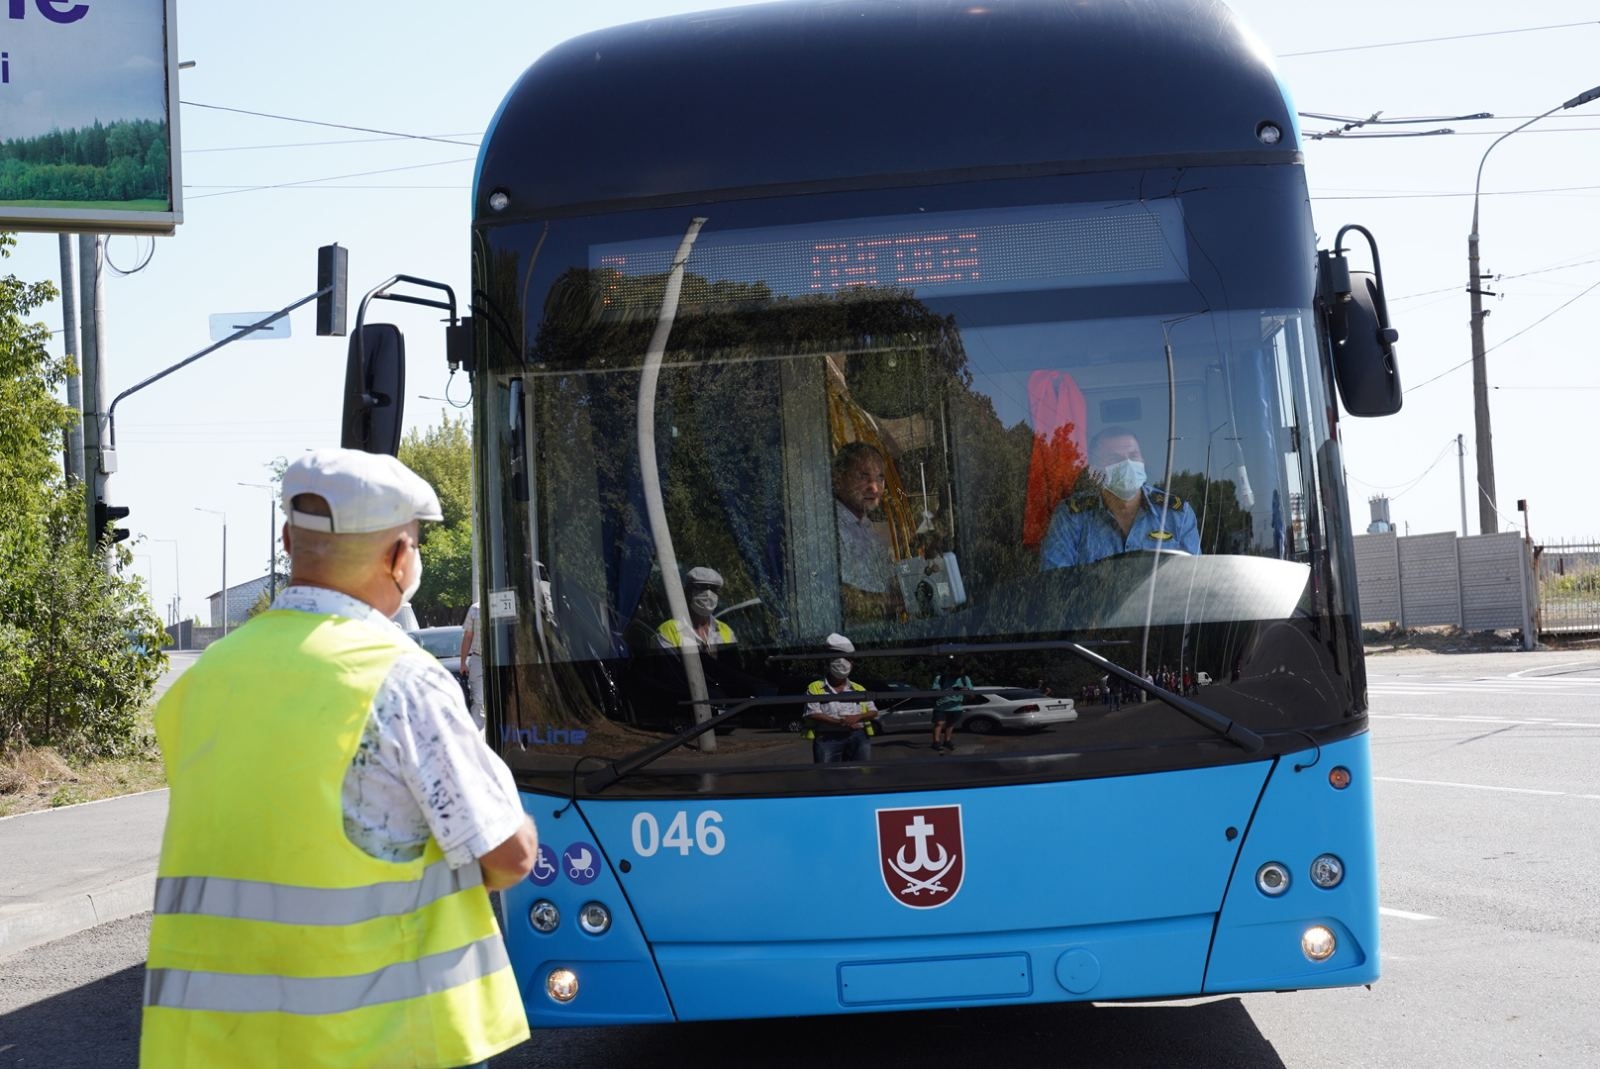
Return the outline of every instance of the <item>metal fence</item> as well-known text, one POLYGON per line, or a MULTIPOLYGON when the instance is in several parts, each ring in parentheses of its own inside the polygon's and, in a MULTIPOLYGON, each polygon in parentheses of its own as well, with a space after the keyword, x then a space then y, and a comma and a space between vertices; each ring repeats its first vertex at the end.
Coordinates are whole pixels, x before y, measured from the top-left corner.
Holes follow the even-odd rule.
POLYGON ((1600 541, 1547 542, 1536 548, 1540 633, 1600 633, 1600 541))

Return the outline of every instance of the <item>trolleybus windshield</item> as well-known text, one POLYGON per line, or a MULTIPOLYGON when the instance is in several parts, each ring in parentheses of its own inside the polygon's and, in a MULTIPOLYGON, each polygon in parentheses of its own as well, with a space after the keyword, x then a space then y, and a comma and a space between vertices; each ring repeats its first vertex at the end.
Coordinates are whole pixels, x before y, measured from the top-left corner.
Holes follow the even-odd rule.
POLYGON ((500 628, 498 745, 525 781, 566 785, 575 761, 617 759, 740 700, 758 699, 717 732, 654 763, 629 789, 673 789, 674 778, 715 772, 729 791, 819 790, 829 783, 800 734, 807 685, 823 677, 830 634, 850 639, 852 675, 880 712, 870 761, 879 785, 1087 774, 1243 760, 1238 747, 1102 667, 1047 646, 1069 637, 1148 682, 1191 697, 1285 750, 1359 729, 1361 701, 1336 508, 1345 497, 1311 307, 1313 252, 1296 168, 1221 167, 750 200, 505 226, 480 250, 490 337, 486 405, 491 625, 500 628), (976 689, 964 698, 961 726, 982 740, 983 760, 938 763, 926 747, 936 679, 949 678, 953 654, 976 689))

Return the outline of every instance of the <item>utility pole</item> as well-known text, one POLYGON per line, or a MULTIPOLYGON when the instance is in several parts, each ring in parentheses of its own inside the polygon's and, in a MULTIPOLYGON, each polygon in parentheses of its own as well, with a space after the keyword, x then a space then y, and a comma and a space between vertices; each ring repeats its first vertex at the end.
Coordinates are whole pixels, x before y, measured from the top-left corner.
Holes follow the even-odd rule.
POLYGON ((1469 286, 1471 310, 1471 332, 1476 465, 1480 534, 1495 533, 1499 528, 1495 504, 1496 490, 1486 368, 1486 356, 1483 320, 1487 313, 1482 309, 1482 277, 1479 270, 1479 242, 1477 205, 1475 196, 1473 224, 1468 240, 1469 286))
POLYGON ((85 478, 83 415, 81 396, 81 377, 82 373, 78 318, 77 287, 72 235, 64 233, 58 235, 60 263, 64 353, 74 366, 66 381, 68 401, 76 420, 66 433, 64 471, 68 482, 82 483, 85 478))
POLYGON ((275 601, 277 589, 276 559, 277 553, 277 523, 276 516, 277 500, 273 485, 248 482, 237 482, 241 486, 265 489, 269 491, 269 602, 275 601))
POLYGON ((115 469, 115 454, 106 451, 102 433, 105 409, 105 393, 103 380, 104 336, 104 307, 101 280, 101 255, 104 238, 99 235, 79 234, 78 239, 78 260, 82 329, 80 341, 83 355, 82 418, 85 469, 84 476, 88 538, 91 550, 103 554, 108 566, 112 556, 101 547, 101 531, 95 529, 97 514, 96 503, 104 499, 107 478, 115 469))
POLYGON ((1458 468, 1460 491, 1461 534, 1463 538, 1469 535, 1467 516, 1465 468, 1464 463, 1464 435, 1458 433, 1457 437, 1458 453, 1458 468))

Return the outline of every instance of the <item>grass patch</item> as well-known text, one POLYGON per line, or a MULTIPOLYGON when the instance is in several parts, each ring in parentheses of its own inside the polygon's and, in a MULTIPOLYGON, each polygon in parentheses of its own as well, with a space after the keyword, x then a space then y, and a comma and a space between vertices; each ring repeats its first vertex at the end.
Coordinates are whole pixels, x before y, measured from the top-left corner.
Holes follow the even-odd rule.
POLYGON ((151 709, 141 714, 141 734, 146 744, 130 756, 89 759, 64 756, 49 748, 24 748, 0 757, 0 817, 77 804, 166 787, 164 770, 150 724, 151 709))

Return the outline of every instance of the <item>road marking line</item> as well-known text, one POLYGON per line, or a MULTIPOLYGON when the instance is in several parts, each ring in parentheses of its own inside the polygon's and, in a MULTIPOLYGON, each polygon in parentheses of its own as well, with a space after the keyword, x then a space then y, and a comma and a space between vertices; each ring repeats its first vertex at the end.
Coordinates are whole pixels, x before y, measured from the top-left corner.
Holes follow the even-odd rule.
POLYGON ((1481 724, 1500 724, 1520 726, 1562 727, 1595 729, 1600 727, 1600 722, 1581 722, 1546 720, 1530 720, 1463 716, 1455 717, 1410 713, 1368 713, 1371 719, 1390 719, 1433 722, 1481 724))
POLYGON ((1525 678, 1530 673, 1538 671, 1551 671, 1555 669, 1590 663, 1585 661, 1577 661, 1575 662, 1563 662, 1552 665, 1544 665, 1519 671, 1510 674, 1505 678, 1516 679, 1525 678))
POLYGON ((1374 781, 1414 785, 1439 786, 1553 797, 1567 797, 1590 798, 1597 796, 1571 794, 1567 792, 1538 789, 1464 783, 1451 781, 1434 781, 1393 777, 1374 777, 1374 781))
POLYGON ((1404 920, 1421 921, 1432 921, 1440 918, 1425 914, 1406 911, 1385 907, 1380 907, 1380 915, 1404 920))

